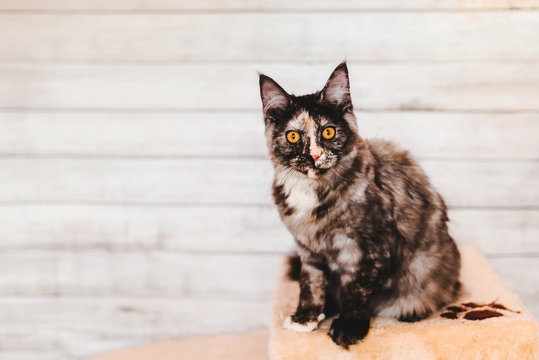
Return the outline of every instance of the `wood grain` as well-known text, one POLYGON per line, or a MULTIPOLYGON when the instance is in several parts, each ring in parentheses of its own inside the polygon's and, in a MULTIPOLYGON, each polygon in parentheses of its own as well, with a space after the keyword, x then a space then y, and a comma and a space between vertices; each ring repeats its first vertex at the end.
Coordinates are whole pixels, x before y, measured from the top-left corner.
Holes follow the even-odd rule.
POLYGON ((486 255, 514 254, 515 257, 530 254, 539 254, 539 245, 537 241, 538 236, 536 233, 539 229, 539 210, 487 210, 461 209, 449 211, 450 222, 449 226, 450 232, 456 241, 461 244, 473 244, 479 246, 486 255))
MULTIPOLYGON (((249 207, 239 206, 202 206, 198 207, 158 206, 58 205, 22 205, 0 206, 0 250, 59 250, 66 251, 107 250, 115 253, 139 251, 171 251, 207 253, 287 253, 295 247, 292 237, 281 222, 274 206, 249 207)), ((539 253, 539 210, 450 209, 450 232, 459 244, 475 244, 488 255, 539 253)))
MULTIPOLYGON (((8 351, 4 351, 0 352, 3 358, 14 360, 68 360, 71 358, 60 350, 54 351, 13 351, 15 352, 8 351)), ((26 330, 30 332, 30 329, 26 330)))
MULTIPOLYGON (((69 109, 98 111, 123 109, 152 111, 189 110, 213 110, 226 111, 242 109, 261 110, 257 71, 271 75, 290 93, 308 93, 320 89, 335 66, 335 62, 325 65, 250 64, 189 64, 161 66, 155 65, 72 65, 62 64, 52 65, 0 64, 0 109, 69 109)), ((539 110, 539 63, 517 64, 513 63, 463 64, 352 64, 350 66, 352 94, 357 110, 403 110, 512 111, 539 110)))
POLYGON ((47 354, 61 352, 66 359, 83 358, 104 352, 147 343, 153 341, 188 335, 245 331, 267 326, 270 309, 269 302, 224 301, 217 298, 212 300, 193 300, 177 298, 167 299, 156 297, 138 298, 116 297, 73 297, 69 298, 47 297, 26 298, 22 297, 1 297, 0 304, 3 310, 0 314, 2 325, 0 332, 2 339, 2 356, 21 353, 21 360, 31 352, 47 354), (40 336, 29 336, 30 332, 40 336))
POLYGON ((116 252, 149 250, 225 253, 286 252, 293 249, 294 245, 292 238, 281 222, 274 206, 255 207, 233 206, 202 207, 184 206, 176 207, 89 205, 19 205, 17 206, 0 206, 0 248, 4 250, 11 249, 58 249, 75 251, 79 250, 100 249, 116 252))
MULTIPOLYGON (((56 271, 55 297, 60 295, 66 299, 83 299, 88 296, 94 297, 95 302, 112 297, 120 297, 132 303, 137 299, 141 302, 145 300, 140 292, 145 286, 144 293, 145 297, 151 297, 147 300, 150 304, 152 297, 170 301, 178 301, 177 311, 181 310, 181 298, 196 299, 201 304, 214 302, 218 299, 234 303, 235 299, 227 297, 222 291, 217 291, 214 296, 196 298, 201 295, 195 292, 184 294, 179 291, 181 281, 173 278, 172 273, 184 278, 184 284, 190 284, 202 276, 193 271, 181 273, 174 272, 166 274, 169 278, 163 283, 159 284, 159 279, 164 280, 165 274, 153 280, 144 279, 140 284, 127 284, 118 282, 115 286, 110 286, 111 282, 120 278, 119 274, 102 269, 108 263, 106 254, 47 252, 37 254, 27 253, 10 253, 11 258, 3 254, 2 268, 7 268, 8 264, 14 269, 20 272, 18 282, 9 282, 13 275, 2 279, 0 286, 3 297, 31 295, 37 291, 41 291, 37 298, 20 298, 31 305, 35 305, 40 296, 47 296, 49 282, 55 281, 52 276, 53 271, 44 271, 46 262, 53 264, 52 258, 61 259, 56 266, 65 270, 78 268, 78 271, 68 273, 56 271), (26 275, 31 272, 25 268, 34 270, 33 275, 40 274, 40 283, 32 282, 32 278, 26 275), (114 280, 107 280, 108 276, 114 280)), ((522 299, 526 304, 537 301, 539 294, 533 286, 539 266, 539 256, 531 257, 492 257, 488 260, 501 276, 522 299)), ((270 269, 271 274, 276 276, 277 266, 282 259, 281 256, 264 256, 258 255, 241 260, 236 258, 234 262, 245 265, 248 261, 256 267, 246 267, 246 272, 255 271, 253 275, 244 274, 254 279, 258 273, 258 280, 269 277, 260 277, 260 269, 270 269)), ((250 294, 241 301, 260 301, 264 303, 268 298, 268 285, 260 283, 256 286, 251 286, 250 294)), ((147 253, 129 254, 133 260, 138 257, 136 266, 143 269, 135 269, 131 263, 131 271, 141 274, 148 261, 139 260, 145 256, 149 259, 160 256, 163 262, 165 254, 147 253)), ((22 314, 22 308, 11 312, 1 312, 0 319, 7 324, 17 319, 22 322, 28 321, 29 314, 22 314)), ((206 263, 208 270, 198 269, 206 272, 206 276, 222 275, 224 280, 229 272, 225 266, 220 269, 206 263)), ((49 313, 43 315, 43 321, 57 321, 63 318, 61 314, 49 313)), ((120 263, 107 266, 119 269, 125 266, 127 254, 125 254, 114 260, 120 263)), ((125 305, 129 308, 125 312, 138 312, 137 306, 125 305)), ((203 321, 216 322, 211 317, 207 316, 203 321)), ((181 258, 174 254, 181 263, 181 258)), ((189 300, 193 307, 195 302, 189 300)), ((172 260, 164 262, 169 264, 172 260)))
MULTIPOLYGON (((210 112, 141 113, 13 112, 0 112, 0 155, 45 156, 49 155, 98 156, 145 156, 168 157, 172 156, 223 157, 267 157, 267 151, 261 114, 255 110, 251 112, 216 113, 210 112)), ((539 160, 539 149, 536 135, 539 131, 539 113, 499 114, 442 113, 430 112, 357 112, 359 131, 363 138, 379 137, 393 141, 412 152, 416 156, 422 158, 467 159, 518 159, 539 160)))
POLYGON ((157 251, 147 252, 110 253, 101 251, 25 251, 3 252, 0 256, 0 268, 3 275, 0 279, 0 295, 9 296, 99 296, 158 296, 176 298, 186 298, 266 301, 271 298, 277 268, 281 261, 281 254, 261 254, 254 256, 247 254, 190 254, 157 251))
POLYGON ((255 11, 273 10, 280 12, 290 10, 310 11, 315 10, 393 10, 460 10, 473 9, 477 10, 502 9, 531 9, 539 7, 539 2, 535 0, 446 0, 442 1, 428 0, 297 0, 293 1, 279 0, 200 0, 195 2, 187 0, 87 0, 72 1, 66 0, 1 0, 0 5, 1 10, 54 11, 133 11, 137 12, 160 11, 255 11))
MULTIPOLYGON (((2 254, 0 266, 4 274, 11 272, 0 279, 0 294, 7 297, 11 296, 108 297, 115 296, 136 298, 149 296, 175 299, 205 299, 209 301, 216 301, 210 299, 253 301, 267 301, 271 296, 279 265, 282 260, 281 255, 186 255, 174 253, 152 252, 110 255, 102 252, 37 252, 11 252, 2 254)), ((539 256, 527 257, 491 257, 490 262, 503 278, 522 298, 525 303, 535 301, 539 298, 539 292, 533 286, 536 280, 535 274, 539 271, 539 256)), ((0 314, 0 318, 8 322, 15 314, 0 314)), ((208 317, 207 321, 214 321, 208 317)))
POLYGON ((338 62, 345 58, 351 61, 443 61, 519 61, 539 60, 539 23, 534 12, 444 13, 394 13, 390 12, 368 13, 344 13, 242 14, 107 14, 0 14, 0 61, 17 61, 146 62, 247 61, 338 62))
MULTIPOLYGON (((129 159, 125 160, 89 159, 82 161, 75 159, 27 159, 5 158, 0 160, 0 181, 4 190, 0 195, 0 202, 14 203, 21 202, 95 202, 169 204, 270 204, 273 169, 268 159, 227 159, 211 160, 189 159, 129 159)), ((539 168, 536 162, 475 162, 422 160, 420 163, 450 206, 533 207, 539 205, 539 191, 535 185, 539 176, 539 168)))
POLYGON ((120 350, 87 359, 88 360, 146 360, 150 359, 169 360, 176 360, 187 357, 191 360, 206 360, 210 359, 229 360, 269 360, 268 348, 269 334, 269 329, 258 329, 252 331, 233 334, 223 334, 208 336, 190 337, 186 339, 173 339, 120 350))
MULTIPOLYGON (((489 261, 503 279, 509 288, 519 296, 524 304, 536 318, 539 316, 539 290, 537 286, 537 275, 539 271, 539 258, 536 254, 525 257, 489 258, 489 261)), ((511 238, 507 241, 514 241, 511 238)))
POLYGON ((281 256, 293 246, 292 239, 280 221, 270 199, 271 168, 263 139, 257 71, 270 75, 292 93, 307 93, 320 89, 337 63, 346 58, 349 62, 353 97, 362 136, 389 138, 414 153, 450 205, 450 231, 459 243, 474 243, 489 255, 489 260, 535 316, 539 316, 537 275, 539 268, 538 116, 539 112, 539 0, 226 0, 0 0, 0 303, 0 358, 19 360, 81 359, 107 351, 179 336, 248 330, 267 326, 272 285, 281 256))

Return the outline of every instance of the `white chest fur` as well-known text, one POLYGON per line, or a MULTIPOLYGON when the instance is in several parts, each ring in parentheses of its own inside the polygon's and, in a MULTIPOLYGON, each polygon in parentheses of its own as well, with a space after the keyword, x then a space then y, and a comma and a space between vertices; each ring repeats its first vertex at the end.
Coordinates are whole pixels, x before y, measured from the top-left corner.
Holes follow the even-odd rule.
POLYGON ((288 206, 294 209, 293 213, 283 220, 295 236, 300 236, 302 232, 308 231, 312 226, 308 225, 314 225, 312 215, 313 211, 319 204, 318 198, 315 191, 316 187, 316 180, 312 179, 301 173, 295 171, 291 174, 285 171, 276 173, 276 181, 278 185, 283 185, 283 189, 286 196, 286 202, 288 206))

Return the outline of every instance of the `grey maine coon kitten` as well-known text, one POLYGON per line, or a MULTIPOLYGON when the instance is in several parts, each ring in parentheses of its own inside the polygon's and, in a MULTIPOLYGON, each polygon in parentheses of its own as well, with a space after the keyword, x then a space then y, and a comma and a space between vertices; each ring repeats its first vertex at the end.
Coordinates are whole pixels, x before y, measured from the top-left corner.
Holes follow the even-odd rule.
POLYGON ((295 238, 301 262, 299 303, 296 312, 285 321, 285 326, 296 331, 313 331, 323 318, 339 314, 332 324, 329 334, 336 343, 346 348, 362 339, 368 333, 371 317, 376 315, 394 317, 402 321, 415 321, 423 319, 455 299, 459 292, 460 255, 454 241, 448 233, 446 207, 442 198, 432 186, 423 171, 408 153, 385 141, 368 141, 359 136, 351 101, 347 66, 343 62, 334 71, 322 90, 313 94, 298 96, 288 94, 271 78, 260 74, 260 86, 267 142, 275 173, 273 188, 274 199, 284 223, 295 238))

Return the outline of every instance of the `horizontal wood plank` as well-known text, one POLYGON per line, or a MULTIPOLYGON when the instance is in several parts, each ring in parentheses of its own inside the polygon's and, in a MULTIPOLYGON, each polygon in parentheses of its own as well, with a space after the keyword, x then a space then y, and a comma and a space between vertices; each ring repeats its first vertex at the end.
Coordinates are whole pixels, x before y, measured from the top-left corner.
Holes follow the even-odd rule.
POLYGON ((290 10, 395 10, 427 10, 444 9, 448 10, 469 9, 531 9, 539 7, 539 1, 535 0, 446 0, 442 1, 430 0, 297 0, 293 1, 279 0, 202 0, 198 1, 182 0, 148 0, 144 1, 138 0, 81 0, 77 1, 61 0, 1 0, 0 5, 0 10, 21 10, 34 11, 47 10, 66 11, 70 10, 81 11, 182 11, 220 11, 277 10, 283 11, 290 10))
MULTIPOLYGON (((203 263, 187 273, 174 271, 184 265, 174 265, 183 260, 178 254, 153 253, 121 254, 52 252, 30 253, 10 253, 2 255, 1 265, 5 275, 8 268, 14 273, 2 278, 0 285, 1 295, 5 297, 30 295, 39 296, 56 295, 66 298, 94 297, 95 301, 113 296, 126 297, 161 297, 177 301, 206 293, 207 296, 200 297, 201 303, 215 301, 210 299, 227 300, 233 302, 237 300, 267 302, 271 297, 271 292, 282 257, 278 255, 272 256, 251 255, 242 257, 230 256, 234 261, 215 261, 219 257, 198 257, 203 263), (215 282, 220 281, 222 285, 213 292, 202 289, 198 295, 194 287, 210 286, 204 277, 216 277, 215 282), (125 278, 128 271, 141 275, 139 281, 125 278), (30 269, 41 278, 38 283, 28 277, 30 269), (191 286, 191 295, 187 296, 180 290, 191 286), (244 271, 233 274, 231 268, 239 268, 242 264, 244 271), (251 289, 242 289, 240 284, 250 285, 251 289), (221 290, 228 286, 226 293, 221 290)), ((539 298, 537 272, 539 268, 539 256, 527 257, 493 257, 488 260, 504 280, 522 299, 525 304, 535 303, 539 298)), ((26 321, 24 316, 15 316, 19 313, 10 314, 4 309, 0 314, 3 323, 26 321)), ((49 314, 50 319, 56 319, 56 314, 49 314)), ((205 321, 213 321, 208 317, 205 321)))
POLYGON ((483 252, 487 254, 508 254, 523 255, 531 253, 539 253, 539 244, 537 240, 539 237, 539 210, 496 210, 450 209, 449 213, 450 221, 449 226, 450 232, 454 239, 460 244, 473 244, 480 247, 483 252))
MULTIPOLYGON (((87 159, 19 159, 5 158, 0 160, 0 180, 3 190, 0 196, 0 202, 8 203, 27 202, 96 202, 168 204, 270 204, 273 170, 270 161, 265 159, 233 159, 211 160, 191 159, 129 160, 87 159)), ((538 162, 475 162, 423 160, 419 162, 450 206, 466 207, 534 207, 539 205, 539 191, 536 186, 539 175, 538 162)))
POLYGON ((94 297, 107 296, 157 296, 177 298, 190 298, 265 301, 270 299, 281 258, 280 254, 260 254, 256 256, 249 254, 193 254, 158 252, 112 253, 100 251, 57 252, 39 251, 11 251, 0 254, 0 268, 3 275, 0 279, 0 295, 9 296, 25 295, 30 296, 90 296, 94 297))
POLYGON ((254 207, 232 207, 228 206, 210 207, 164 207, 57 205, 24 205, 20 206, 0 206, 0 249, 57 249, 78 251, 92 249, 102 249, 116 252, 141 250, 186 251, 225 253, 236 252, 286 252, 293 249, 294 245, 292 237, 282 224, 277 213, 277 209, 272 206, 254 207))
MULTIPOLYGON (((267 156, 262 115, 254 110, 250 113, 179 112, 175 113, 96 113, 0 112, 0 155, 31 155, 150 156, 208 156, 212 157, 235 156, 267 156)), ((412 152, 416 156, 422 158, 505 159, 539 159, 539 146, 536 135, 539 131, 539 113, 496 114, 443 113, 429 112, 357 112, 360 135, 365 138, 379 137, 393 141, 412 152)))
POLYGON ((174 61, 289 61, 300 62, 341 61, 344 57, 350 61, 507 61, 539 60, 539 23, 534 12, 440 13, 354 13, 318 14, 259 14, 127 14, 112 15, 76 14, 0 14, 0 61, 68 61, 97 62, 108 61, 137 62, 174 61))
MULTIPOLYGON (((172 251, 226 253, 287 253, 295 247, 292 237, 281 222, 274 206, 254 207, 157 207, 78 205, 16 205, 10 206, 0 206, 0 247, 3 251, 28 249, 85 251, 100 249, 115 252, 150 251, 172 251)), ((539 253, 539 210, 490 210, 450 209, 450 232, 458 243, 478 245, 486 254, 516 254, 539 253)))
POLYGON ((507 258, 490 258, 489 261, 511 290, 515 292, 535 318, 539 318, 539 279, 537 275, 539 272, 539 257, 509 257, 507 258))
POLYGON ((0 357, 4 358, 4 354, 15 355, 19 353, 22 360, 32 350, 45 353, 62 352, 66 359, 79 359, 109 351, 150 342, 188 335, 246 331, 267 326, 270 310, 269 301, 253 302, 224 301, 217 298, 209 300, 165 299, 157 297, 143 298, 112 297, 108 298, 68 298, 46 297, 29 298, 19 297, 1 297, 0 302, 0 317, 2 324, 0 335, 2 342, 0 357))
MULTIPOLYGON (((218 110, 261 110, 258 85, 257 70, 272 76, 291 93, 308 93, 321 88, 335 65, 286 65, 262 64, 188 64, 163 66, 151 65, 41 65, 0 64, 0 109, 38 109, 145 110, 162 111, 195 109, 218 110)), ((356 109, 381 110, 435 110, 482 111, 539 110, 539 63, 519 64, 350 64, 351 89, 356 109)))
POLYGON ((197 2, 182 0, 0 0, 0 284, 0 359, 37 360, 85 358, 106 351, 179 336, 247 330, 267 326, 271 294, 278 265, 293 243, 270 201, 271 166, 266 157, 256 70, 269 74, 294 94, 319 90, 335 65, 345 57, 349 61, 354 102, 362 135, 388 138, 413 151, 450 205, 451 231, 457 242, 478 244, 490 257, 489 261, 535 315, 539 317, 539 242, 538 146, 535 139, 539 129, 539 25, 535 11, 500 11, 492 9, 539 9, 539 0, 335 0, 202 0, 197 2))
MULTIPOLYGON (((210 255, 189 255, 161 253, 110 254, 99 252, 10 252, 1 255, 0 266, 4 275, 0 280, 0 294, 4 296, 90 296, 94 297, 113 296, 152 296, 156 297, 218 299, 260 301, 270 300, 279 263, 283 260, 280 255, 228 255, 224 256, 210 255)), ((522 297, 525 303, 539 300, 537 272, 539 268, 539 257, 516 257, 502 258, 496 257, 490 259, 491 263, 513 290, 522 297)))
MULTIPOLYGON (((2 354, 16 352, 23 343, 26 354, 33 349, 46 353, 60 350, 72 358, 92 355, 105 351, 178 336, 200 333, 213 333, 223 331, 239 331, 266 326, 270 305, 266 302, 240 302, 216 300, 194 300, 159 298, 108 297, 96 298, 72 297, 68 298, 46 297, 27 298, 23 297, 1 297, 0 302, 0 319, 3 325, 0 331, 3 341, 2 354), (38 336, 27 336, 31 333, 38 336)), ((536 273, 539 269, 539 258, 490 258, 490 262, 502 276, 506 282, 521 298, 535 317, 539 315, 536 273)), ((265 266, 263 260, 260 265, 265 266)))
MULTIPOLYGON (((70 360, 69 356, 64 353, 60 351, 43 351, 37 350, 31 351, 15 351, 15 352, 0 350, 0 357, 4 359, 15 360, 70 360)), ((31 330, 26 330, 29 332, 31 330)))

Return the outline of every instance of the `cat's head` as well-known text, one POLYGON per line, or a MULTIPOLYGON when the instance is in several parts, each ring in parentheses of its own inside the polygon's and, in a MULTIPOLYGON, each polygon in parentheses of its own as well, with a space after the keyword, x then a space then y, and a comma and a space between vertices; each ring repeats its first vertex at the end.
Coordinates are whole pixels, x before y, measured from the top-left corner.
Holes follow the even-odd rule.
POLYGON ((264 75, 260 75, 260 88, 268 147, 274 164, 287 169, 291 168, 311 177, 321 177, 330 169, 336 167, 350 152, 353 148, 352 144, 358 139, 356 121, 351 100, 348 70, 344 61, 333 72, 322 90, 312 94, 300 96, 296 96, 289 94, 278 84, 272 79, 264 75))

